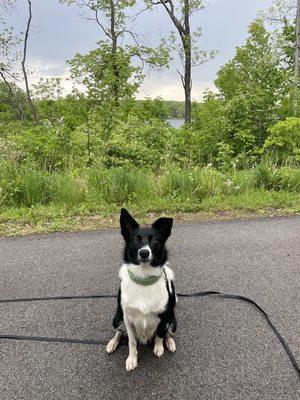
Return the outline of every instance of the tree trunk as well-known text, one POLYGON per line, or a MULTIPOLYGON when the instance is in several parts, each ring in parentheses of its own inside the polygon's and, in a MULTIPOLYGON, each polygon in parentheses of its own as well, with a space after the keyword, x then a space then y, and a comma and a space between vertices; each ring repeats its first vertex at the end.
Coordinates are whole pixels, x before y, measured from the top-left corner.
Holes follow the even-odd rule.
POLYGON ((189 19, 190 15, 190 0, 184 0, 184 23, 185 33, 183 37, 182 37, 185 56, 184 79, 184 83, 183 83, 185 94, 185 123, 190 125, 191 121, 191 44, 190 27, 190 23, 189 19))
POLYGON ((300 0, 297 0, 296 24, 295 31, 295 53, 294 74, 294 86, 293 111, 293 115, 296 116, 298 115, 298 109, 299 87, 299 68, 300 46, 300 0))
POLYGON ((115 7, 114 0, 110 0, 111 18, 111 27, 110 31, 111 31, 112 47, 112 51, 113 73, 114 75, 113 92, 115 106, 119 106, 119 74, 117 62, 117 41, 118 37, 115 30, 115 23, 116 25, 115 16, 115 7))
POLYGON ((35 107, 31 98, 28 80, 25 64, 26 62, 27 49, 27 45, 30 27, 32 16, 31 4, 31 0, 27 0, 28 4, 29 16, 28 15, 27 27, 25 33, 24 41, 23 54, 22 62, 21 62, 24 79, 25 81, 26 91, 28 102, 32 112, 32 114, 36 123, 38 122, 38 119, 35 107))

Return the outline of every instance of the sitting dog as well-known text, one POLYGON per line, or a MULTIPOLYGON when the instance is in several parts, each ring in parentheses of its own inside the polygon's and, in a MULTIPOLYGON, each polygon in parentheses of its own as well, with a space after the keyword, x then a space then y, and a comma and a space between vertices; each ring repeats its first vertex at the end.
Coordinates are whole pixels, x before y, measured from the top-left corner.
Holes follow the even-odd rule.
POLYGON ((154 354, 160 358, 164 352, 164 340, 169 351, 175 352, 176 348, 172 335, 176 329, 176 322, 174 309, 176 304, 176 295, 173 281, 174 277, 173 271, 167 266, 167 253, 165 244, 171 233, 173 218, 160 218, 149 227, 141 228, 127 210, 122 209, 120 217, 121 233, 125 241, 124 262, 119 272, 121 283, 118 293, 118 306, 113 321, 113 325, 116 330, 115 336, 108 343, 106 349, 107 353, 112 353, 117 347, 122 336, 128 334, 129 355, 126 361, 126 370, 131 371, 137 367, 137 341, 144 344, 154 339, 154 354))

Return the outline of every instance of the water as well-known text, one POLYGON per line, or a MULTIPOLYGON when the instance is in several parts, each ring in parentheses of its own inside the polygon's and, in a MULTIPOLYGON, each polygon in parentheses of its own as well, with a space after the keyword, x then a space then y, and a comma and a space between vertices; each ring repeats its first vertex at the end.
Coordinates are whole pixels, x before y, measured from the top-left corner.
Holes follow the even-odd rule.
POLYGON ((184 119, 166 119, 166 123, 167 122, 174 128, 179 129, 184 123, 184 119))

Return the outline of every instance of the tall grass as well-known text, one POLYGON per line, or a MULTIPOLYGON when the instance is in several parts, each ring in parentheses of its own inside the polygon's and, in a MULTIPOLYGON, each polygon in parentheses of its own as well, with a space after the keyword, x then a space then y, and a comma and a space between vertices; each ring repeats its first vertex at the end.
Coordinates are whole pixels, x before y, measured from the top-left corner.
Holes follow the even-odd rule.
POLYGON ((70 206, 74 206, 82 203, 85 201, 87 193, 84 181, 81 179, 73 177, 67 174, 54 174, 50 187, 50 201, 55 203, 62 204, 70 206))
POLYGON ((28 168, 17 169, 10 166, 0 164, 0 208, 17 207, 31 207, 50 204, 62 205, 71 208, 81 206, 96 210, 98 205, 102 205, 104 209, 113 209, 125 205, 141 206, 143 210, 181 209, 192 210, 198 209, 205 204, 213 203, 214 199, 218 199, 218 204, 228 196, 234 196, 238 199, 248 197, 253 198, 263 192, 283 192, 296 194, 300 193, 300 170, 287 167, 277 168, 273 165, 262 163, 256 167, 245 171, 235 171, 223 173, 211 168, 178 169, 178 167, 171 167, 160 175, 135 169, 127 169, 117 168, 108 170, 100 169, 88 169, 75 176, 71 174, 60 172, 49 173, 28 168))
POLYGON ((163 196, 168 196, 171 198, 178 198, 188 200, 202 201, 206 196, 215 196, 221 193, 222 189, 222 174, 216 170, 206 169, 183 170, 173 169, 161 177, 161 191, 163 196))
POLYGON ((87 176, 90 199, 111 204, 121 205, 126 203, 143 201, 151 196, 155 190, 154 179, 152 175, 140 171, 136 169, 129 170, 125 169, 121 169, 101 170, 93 169, 88 172, 87 176))
POLYGON ((254 183, 255 187, 267 190, 276 190, 274 191, 285 190, 295 192, 300 192, 300 169, 294 169, 287 167, 276 168, 276 166, 268 164, 263 162, 254 169, 254 183))

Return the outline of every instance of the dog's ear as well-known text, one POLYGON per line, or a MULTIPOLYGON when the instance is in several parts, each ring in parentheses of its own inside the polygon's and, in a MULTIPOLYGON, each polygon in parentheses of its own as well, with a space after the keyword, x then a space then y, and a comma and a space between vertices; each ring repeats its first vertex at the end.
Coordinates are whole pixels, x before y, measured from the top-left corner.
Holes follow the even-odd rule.
POLYGON ((160 218, 152 224, 152 227, 160 232, 162 236, 163 236, 165 240, 171 235, 171 231, 173 223, 173 219, 171 218, 160 218))
POLYGON ((132 233, 132 231, 139 228, 139 225, 126 209, 122 208, 121 211, 120 215, 120 219, 121 233, 125 240, 127 240, 130 236, 132 233))

